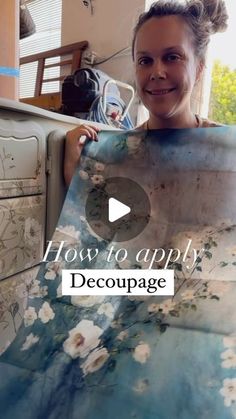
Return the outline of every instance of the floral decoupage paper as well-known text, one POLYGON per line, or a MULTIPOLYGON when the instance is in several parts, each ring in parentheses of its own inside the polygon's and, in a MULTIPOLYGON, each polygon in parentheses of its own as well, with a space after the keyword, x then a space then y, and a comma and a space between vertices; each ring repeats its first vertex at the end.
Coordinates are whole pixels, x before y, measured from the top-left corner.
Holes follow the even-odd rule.
MULTIPOLYGON (((0 416, 6 419, 46 419, 66 418, 75 419, 176 419, 236 419, 236 147, 236 127, 225 127, 178 130, 117 132, 108 131, 99 134, 99 142, 87 144, 71 185, 53 238, 54 251, 65 241, 60 259, 54 263, 52 251, 48 261, 42 264, 36 278, 38 293, 29 299, 22 323, 16 337, 0 358, 0 416), (61 296, 61 270, 77 268, 112 269, 136 269, 149 268, 148 262, 137 263, 135 256, 139 249, 178 248, 183 252, 189 239, 198 253, 196 264, 190 269, 182 262, 170 263, 168 267, 175 269, 175 295, 171 297, 143 296, 61 296), (126 177, 135 181, 143 187, 149 197, 152 209, 150 220, 144 231, 132 240, 121 243, 103 239, 95 234, 86 221, 85 204, 90 188, 105 188, 106 179, 113 176, 126 177), (97 257, 92 260, 65 262, 64 252, 71 247, 80 250, 84 248, 99 249, 97 257), (114 252, 124 246, 129 256, 123 262, 107 261, 107 255, 113 246, 114 252)), ((153 269, 162 267, 156 264, 153 269)))

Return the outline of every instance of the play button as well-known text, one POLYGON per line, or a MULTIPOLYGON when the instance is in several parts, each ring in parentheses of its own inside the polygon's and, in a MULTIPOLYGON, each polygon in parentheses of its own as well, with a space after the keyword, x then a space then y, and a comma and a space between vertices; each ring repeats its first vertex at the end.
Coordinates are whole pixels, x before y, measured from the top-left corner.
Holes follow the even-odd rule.
POLYGON ((124 204, 118 200, 114 198, 109 198, 108 209, 108 218, 109 222, 114 222, 121 218, 130 213, 131 209, 130 207, 124 204))
POLYGON ((150 202, 146 193, 142 187, 134 181, 130 179, 121 177, 112 177, 106 179, 104 183, 100 185, 96 185, 89 191, 85 209, 87 221, 94 232, 100 237, 106 240, 120 242, 127 241, 135 237, 141 233, 148 223, 150 218, 150 202))

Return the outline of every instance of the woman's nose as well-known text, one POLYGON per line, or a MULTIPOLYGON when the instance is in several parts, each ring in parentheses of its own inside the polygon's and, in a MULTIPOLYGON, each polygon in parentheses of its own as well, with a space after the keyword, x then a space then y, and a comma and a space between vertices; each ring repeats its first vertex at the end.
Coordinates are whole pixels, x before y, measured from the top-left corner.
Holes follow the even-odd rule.
POLYGON ((152 71, 150 77, 151 80, 160 79, 166 79, 166 71, 165 64, 161 61, 163 60, 158 60, 153 64, 152 69, 152 71))

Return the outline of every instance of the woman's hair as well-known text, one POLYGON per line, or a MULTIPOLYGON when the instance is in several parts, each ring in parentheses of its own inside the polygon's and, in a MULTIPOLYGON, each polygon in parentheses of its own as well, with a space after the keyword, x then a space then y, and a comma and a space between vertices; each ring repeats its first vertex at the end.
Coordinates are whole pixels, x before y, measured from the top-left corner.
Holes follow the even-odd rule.
POLYGON ((173 15, 180 16, 186 21, 192 32, 195 51, 196 56, 204 62, 208 43, 210 39, 210 35, 219 32, 224 32, 227 27, 227 22, 228 16, 225 4, 223 0, 186 0, 185 4, 174 0, 170 1, 164 0, 159 0, 152 4, 149 10, 141 14, 134 30, 132 45, 132 55, 134 60, 134 49, 136 37, 139 30, 145 22, 154 17, 161 17, 173 15))

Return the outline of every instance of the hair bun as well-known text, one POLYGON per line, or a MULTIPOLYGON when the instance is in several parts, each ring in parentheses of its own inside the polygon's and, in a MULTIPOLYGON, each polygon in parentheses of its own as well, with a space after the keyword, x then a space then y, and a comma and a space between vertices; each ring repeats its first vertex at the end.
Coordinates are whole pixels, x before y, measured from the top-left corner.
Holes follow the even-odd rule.
POLYGON ((188 6, 188 12, 193 16, 200 22, 209 22, 209 33, 224 32, 227 28, 227 24, 228 16, 224 0, 191 0, 187 2, 188 6))
POLYGON ((227 28, 228 13, 227 12, 225 2, 222 0, 202 0, 204 7, 205 12, 208 18, 212 24, 212 33, 220 32, 224 32, 227 28))

